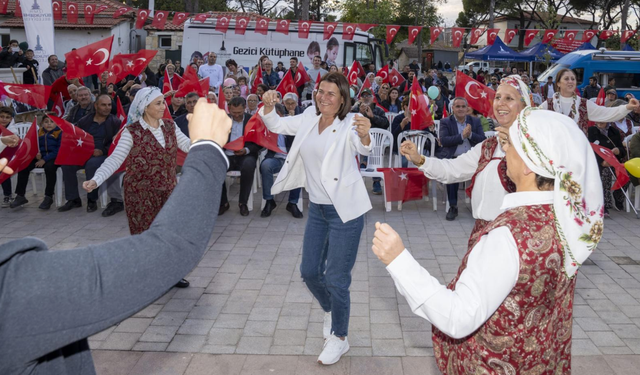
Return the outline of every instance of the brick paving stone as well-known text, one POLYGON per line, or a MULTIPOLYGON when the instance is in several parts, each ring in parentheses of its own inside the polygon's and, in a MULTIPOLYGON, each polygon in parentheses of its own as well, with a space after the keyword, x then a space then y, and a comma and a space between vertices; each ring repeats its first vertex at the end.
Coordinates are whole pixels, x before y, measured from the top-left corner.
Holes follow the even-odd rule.
POLYGON ((206 335, 185 335, 177 334, 173 339, 165 351, 172 352, 188 352, 186 353, 198 352, 205 345, 206 335))
POLYGON ((188 319, 186 319, 179 329, 177 333, 183 335, 204 335, 208 334, 212 327, 215 321, 213 320, 188 319))
POLYGON ((143 333, 148 327, 151 323, 153 319, 149 318, 128 318, 123 321, 115 328, 114 332, 137 333, 143 333))

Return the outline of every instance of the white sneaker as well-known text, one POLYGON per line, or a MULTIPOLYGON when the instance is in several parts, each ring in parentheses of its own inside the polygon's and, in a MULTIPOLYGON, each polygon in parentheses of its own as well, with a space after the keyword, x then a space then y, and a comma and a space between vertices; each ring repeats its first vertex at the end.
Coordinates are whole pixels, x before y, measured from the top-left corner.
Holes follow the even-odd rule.
POLYGON ((323 327, 323 336, 325 340, 325 341, 330 337, 331 333, 332 323, 331 312, 325 312, 324 314, 323 327))
POLYGON ((324 347, 322 352, 318 358, 318 363, 325 365, 330 365, 334 364, 339 361, 342 355, 349 351, 349 344, 346 336, 343 341, 335 335, 331 334, 329 338, 325 342, 324 347))

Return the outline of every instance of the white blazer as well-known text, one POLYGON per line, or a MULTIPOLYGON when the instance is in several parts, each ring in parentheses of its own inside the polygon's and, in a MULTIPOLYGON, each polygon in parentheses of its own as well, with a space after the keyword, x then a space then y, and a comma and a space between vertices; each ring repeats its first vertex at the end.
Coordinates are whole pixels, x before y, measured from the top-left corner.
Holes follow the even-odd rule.
MULTIPOLYGON (((353 119, 355 114, 350 113, 342 121, 336 117, 333 124, 336 128, 330 135, 328 142, 331 145, 322 163, 321 182, 342 221, 346 222, 361 216, 372 208, 370 200, 356 160, 358 154, 369 155, 372 147, 363 145, 353 126, 353 119)), ((288 154, 286 160, 271 190, 273 194, 306 186, 306 175, 302 159, 300 155, 300 148, 310 132, 319 121, 320 116, 316 115, 316 110, 313 106, 306 109, 302 114, 289 117, 279 117, 274 108, 269 114, 264 115, 264 108, 260 109, 259 113, 267 128, 272 132, 285 135, 296 135, 288 154)))

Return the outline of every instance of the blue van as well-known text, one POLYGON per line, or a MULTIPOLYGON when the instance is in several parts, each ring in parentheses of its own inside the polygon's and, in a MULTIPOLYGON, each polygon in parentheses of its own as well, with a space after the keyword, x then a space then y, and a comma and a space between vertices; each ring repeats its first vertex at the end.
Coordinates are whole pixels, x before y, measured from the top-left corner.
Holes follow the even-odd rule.
POLYGON ((628 93, 633 94, 636 98, 640 98, 640 52, 624 51, 610 51, 602 49, 600 50, 585 50, 572 52, 567 54, 561 58, 538 77, 538 82, 542 83, 546 83, 548 75, 554 78, 554 82, 557 74, 562 68, 570 68, 575 72, 577 79, 577 85, 581 93, 585 86, 589 84, 589 77, 596 76, 600 85, 603 87, 607 86, 609 78, 615 78, 615 85, 619 97, 622 98, 628 93))

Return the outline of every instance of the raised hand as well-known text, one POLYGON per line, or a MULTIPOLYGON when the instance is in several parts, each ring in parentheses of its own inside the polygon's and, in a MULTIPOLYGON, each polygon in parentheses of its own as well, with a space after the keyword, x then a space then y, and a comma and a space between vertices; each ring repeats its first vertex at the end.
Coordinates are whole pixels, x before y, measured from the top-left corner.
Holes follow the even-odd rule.
POLYGON ((392 227, 385 223, 376 222, 375 226, 376 230, 374 236, 372 249, 374 253, 385 265, 389 265, 395 258, 403 252, 405 248, 401 238, 398 234, 392 227))
POLYGON ((416 146, 413 142, 409 140, 405 140, 401 145, 399 150, 401 155, 405 156, 408 159, 415 164, 421 162, 422 157, 418 151, 416 146))
POLYGON ((194 109, 194 113, 188 115, 189 125, 189 133, 192 143, 201 140, 208 140, 216 142, 221 148, 227 143, 229 135, 231 131, 232 121, 225 111, 221 109, 215 104, 207 103, 207 98, 200 98, 197 103, 194 109))
POLYGON ((262 102, 264 106, 264 113, 265 115, 271 112, 273 109, 276 103, 278 103, 278 93, 274 90, 269 90, 262 95, 262 102))

